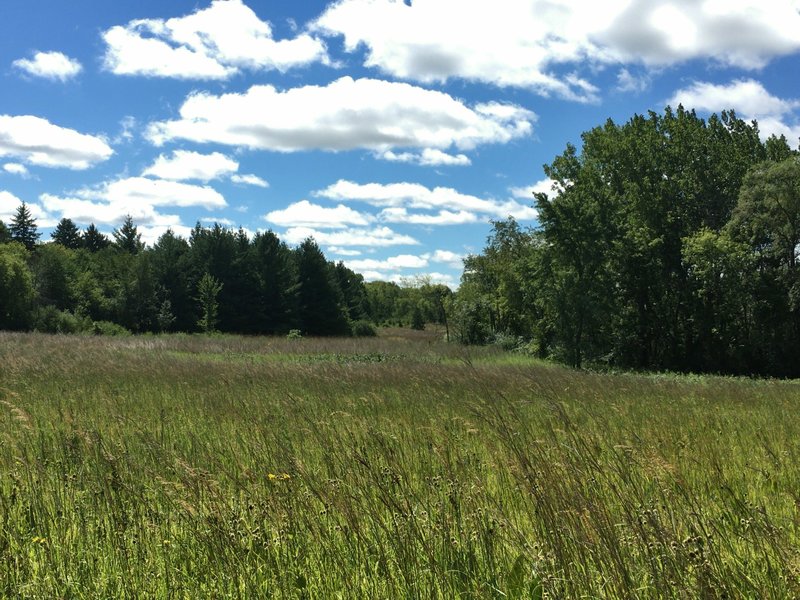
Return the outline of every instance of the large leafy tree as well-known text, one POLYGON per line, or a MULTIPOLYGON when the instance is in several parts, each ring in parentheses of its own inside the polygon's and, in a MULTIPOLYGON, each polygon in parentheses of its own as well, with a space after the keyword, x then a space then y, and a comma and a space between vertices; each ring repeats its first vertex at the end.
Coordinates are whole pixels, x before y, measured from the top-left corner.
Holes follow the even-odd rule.
POLYGON ((36 221, 26 203, 22 201, 11 221, 9 229, 12 239, 22 244, 27 250, 33 250, 41 234, 38 231, 36 221))
POLYGON ((0 244, 4 244, 12 241, 11 234, 4 222, 0 219, 0 244))
POLYGON ((29 326, 33 307, 34 293, 33 279, 27 264, 27 254, 25 246, 14 242, 0 245, 0 329, 23 329, 29 326))

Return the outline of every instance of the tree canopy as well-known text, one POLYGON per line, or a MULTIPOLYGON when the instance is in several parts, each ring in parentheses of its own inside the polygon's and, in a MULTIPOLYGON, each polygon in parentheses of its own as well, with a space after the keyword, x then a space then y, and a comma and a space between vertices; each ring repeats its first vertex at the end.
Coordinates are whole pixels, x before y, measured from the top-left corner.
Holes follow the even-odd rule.
POLYGON ((581 150, 571 145, 544 170, 554 183, 552 192, 535 196, 539 227, 523 232, 512 220, 496 223, 485 252, 468 258, 459 296, 471 298, 472 318, 490 334, 520 334, 540 355, 556 357, 576 366, 590 363, 635 368, 799 375, 800 369, 795 350, 800 340, 800 289, 796 267, 800 238, 800 162, 784 138, 773 137, 762 143, 756 123, 745 123, 730 112, 704 120, 680 107, 660 114, 637 115, 622 125, 610 121, 583 134, 581 150))

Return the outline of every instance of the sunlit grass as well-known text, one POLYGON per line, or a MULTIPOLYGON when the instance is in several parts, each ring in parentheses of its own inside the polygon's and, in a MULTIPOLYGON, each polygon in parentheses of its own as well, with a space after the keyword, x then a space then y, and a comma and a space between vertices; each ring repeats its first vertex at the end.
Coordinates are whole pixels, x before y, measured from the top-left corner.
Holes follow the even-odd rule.
POLYGON ((372 340, 336 340, 177 336, 114 339, 0 334, 0 596, 31 598, 187 597, 426 598, 789 598, 798 595, 800 503, 800 385, 791 382, 578 373, 493 349, 467 350, 442 343, 438 335, 414 335, 397 329, 372 340))

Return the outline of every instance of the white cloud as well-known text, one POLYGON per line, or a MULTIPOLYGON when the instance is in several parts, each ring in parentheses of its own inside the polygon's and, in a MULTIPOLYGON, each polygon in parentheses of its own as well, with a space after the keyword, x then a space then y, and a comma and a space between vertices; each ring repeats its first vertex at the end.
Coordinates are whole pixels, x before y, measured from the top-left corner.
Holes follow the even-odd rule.
POLYGON ((550 196, 554 195, 553 187, 555 183, 551 178, 545 178, 529 186, 523 187, 513 187, 509 189, 514 198, 524 199, 532 203, 534 202, 534 194, 540 193, 544 193, 550 196))
POLYGON ((275 40, 269 23, 260 20, 256 14, 240 0, 214 0, 209 7, 185 16, 166 20, 156 19, 133 20, 124 26, 114 26, 102 34, 107 46, 104 61, 105 68, 116 74, 189 79, 227 79, 244 70, 277 70, 283 72, 293 67, 328 61, 324 43, 304 32, 293 39, 275 40))
POLYGON ((470 107, 445 93, 425 89, 404 83, 343 77, 325 86, 310 85, 281 91, 270 85, 255 85, 243 94, 231 93, 218 96, 207 93, 196 93, 189 96, 181 107, 179 120, 151 123, 146 134, 152 142, 159 145, 171 140, 179 139, 285 152, 320 149, 335 151, 340 150, 365 149, 381 152, 396 148, 447 149, 453 147, 467 151, 481 144, 504 143, 531 133, 536 117, 534 113, 516 105, 480 104, 470 107))
POLYGON ((234 221, 230 219, 225 218, 215 217, 210 216, 208 217, 204 217, 200 219, 201 222, 212 225, 217 224, 221 226, 228 227, 234 227, 235 225, 234 221))
POLYGON ((428 255, 431 262, 445 264, 453 268, 462 268, 463 264, 464 256, 447 250, 436 250, 433 254, 428 255))
POLYGON ((135 117, 129 115, 122 118, 119 123, 120 127, 120 131, 116 137, 112 141, 113 144, 117 145, 131 142, 134 138, 135 129, 137 125, 137 121, 135 117))
POLYGON ((407 269, 418 269, 427 267, 429 264, 428 258, 414 255, 404 254, 386 258, 382 260, 372 259, 368 259, 350 260, 344 261, 347 267, 355 271, 371 270, 380 271, 393 271, 407 269))
MULTIPOLYGON (((169 229, 177 236, 188 240, 192 231, 191 227, 178 224, 162 225, 144 225, 136 223, 137 231, 141 236, 141 240, 149 246, 153 246, 164 233, 169 229)), ((121 224, 122 220, 121 218, 117 224, 121 224)))
POLYGON ((327 253, 331 254, 348 257, 358 256, 362 255, 362 252, 358 250, 343 248, 336 246, 327 246, 327 253))
POLYGON ((628 92, 639 93, 643 92, 649 88, 651 83, 651 75, 646 73, 644 74, 636 75, 626 68, 622 68, 618 73, 617 78, 617 83, 616 90, 622 92, 628 92))
POLYGON ((365 64, 395 77, 428 83, 457 78, 503 86, 526 87, 546 96, 555 95, 571 100, 596 101, 598 89, 574 68, 587 66, 590 73, 605 65, 638 64, 655 68, 697 59, 711 59, 722 64, 748 68, 762 67, 773 58, 790 54, 800 49, 800 18, 797 1, 729 0, 606 0, 496 0, 492 2, 464 2, 460 0, 340 0, 332 4, 311 27, 327 35, 343 35, 346 51, 366 50, 365 64))
POLYGON ((235 173, 239 167, 239 163, 220 153, 204 154, 190 151, 178 150, 173 152, 171 157, 160 155, 153 164, 144 171, 142 175, 175 181, 196 180, 205 182, 235 173))
MULTIPOLYGON (((7 226, 14 217, 19 207, 23 201, 13 194, 4 190, 0 190, 0 218, 7 226)), ((56 224, 53 220, 41 206, 35 203, 26 203, 32 217, 37 220, 37 226, 42 227, 48 227, 56 224)))
POLYGON ((100 137, 80 133, 74 130, 55 125, 44 119, 34 116, 18 116, 0 115, 0 157, 13 157, 33 165, 49 167, 64 167, 77 170, 86 169, 95 164, 106 160, 114 153, 105 140, 100 137))
POLYGON ((340 231, 328 232, 306 227, 290 227, 280 237, 289 244, 299 244, 309 237, 313 237, 317 243, 327 246, 331 245, 343 247, 355 246, 376 247, 386 247, 400 245, 419 245, 418 241, 407 235, 400 234, 387 227, 380 227, 369 229, 351 229, 340 231))
POLYGON ((621 61, 637 62, 652 66, 670 65, 694 59, 712 59, 722 64, 748 69, 764 67, 772 58, 791 54, 800 49, 800 13, 796 2, 753 0, 706 0, 699 2, 680 0, 653 2, 648 0, 619 3, 611 25, 598 30, 593 37, 615 58, 621 61))
POLYGON ((17 163, 7 163, 3 165, 3 170, 9 174, 18 175, 24 177, 28 177, 29 173, 28 169, 24 165, 17 163))
MULTIPOLYGON (((536 218, 536 210, 513 200, 500 201, 483 199, 475 196, 463 194, 451 188, 438 187, 430 189, 420 184, 408 183, 381 184, 377 183, 359 184, 345 180, 340 180, 327 188, 316 192, 315 195, 335 200, 365 202, 373 206, 389 209, 414 209, 448 211, 450 213, 441 212, 435 216, 441 218, 460 219, 460 222, 469 222, 468 213, 476 213, 495 218, 506 218, 510 216, 523 220, 536 218)), ((399 219, 412 216, 397 210, 389 210, 384 213, 389 218, 399 219)), ((434 216, 427 216, 431 221, 435 221, 434 216)))
POLYGON ((800 99, 781 99, 769 93, 760 82, 752 79, 740 79, 727 84, 715 84, 704 82, 696 82, 686 88, 678 90, 668 102, 674 106, 681 104, 686 108, 708 113, 731 109, 735 110, 740 118, 758 120, 760 132, 765 137, 772 135, 786 135, 790 142, 795 142, 800 135, 800 124, 794 112, 800 107, 800 99))
POLYGON ((167 215, 157 212, 156 207, 189 207, 198 206, 209 210, 227 206, 223 196, 209 186, 201 186, 162 180, 153 180, 141 177, 130 177, 103 183, 98 186, 79 189, 64 196, 44 194, 39 198, 47 210, 82 223, 118 224, 126 215, 130 215, 137 224, 176 228, 182 224, 178 215, 167 215))
POLYGON ((13 65, 17 68, 32 76, 64 82, 78 75, 82 70, 82 66, 80 62, 65 55, 59 52, 35 52, 33 59, 19 59, 14 61, 13 65))
POLYGON ((375 219, 370 215, 361 213, 341 204, 333 208, 328 208, 303 200, 289 205, 286 209, 272 211, 264 216, 265 220, 278 226, 291 227, 303 227, 329 229, 339 229, 351 226, 367 226, 375 219))
POLYGON ((269 184, 266 180, 254 174, 235 174, 230 177, 230 179, 234 184, 247 185, 264 188, 268 188, 269 184))
POLYGON ((423 166, 466 166, 471 165, 471 160, 465 154, 452 155, 441 151, 441 150, 426 148, 421 153, 407 152, 396 153, 392 151, 387 151, 378 155, 379 158, 392 162, 397 162, 415 164, 423 166))
POLYGON ((379 219, 384 222, 391 223, 399 223, 421 225, 457 225, 477 222, 480 220, 477 215, 471 212, 461 210, 457 212, 446 210, 442 210, 432 214, 420 213, 409 213, 406 208, 398 207, 391 207, 383 210, 379 215, 379 219))

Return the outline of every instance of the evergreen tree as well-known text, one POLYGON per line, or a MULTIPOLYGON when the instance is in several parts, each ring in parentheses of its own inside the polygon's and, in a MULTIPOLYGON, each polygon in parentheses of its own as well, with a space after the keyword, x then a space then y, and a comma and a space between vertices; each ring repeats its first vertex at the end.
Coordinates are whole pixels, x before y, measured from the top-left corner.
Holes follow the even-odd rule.
POLYGON ((261 333, 285 333, 296 326, 295 320, 296 304, 296 279, 291 250, 271 231, 256 234, 252 244, 253 263, 258 291, 256 305, 253 315, 254 331, 261 333))
POLYGON ((94 253, 106 248, 110 245, 109 239, 97 229, 93 222, 91 223, 83 233, 82 240, 83 247, 90 252, 94 253))
POLYGON ((131 216, 127 215, 121 227, 113 231, 114 245, 121 250, 130 254, 135 255, 142 251, 144 246, 137 228, 134 224, 131 216))
POLYGON ((67 218, 62 218, 57 225, 51 235, 54 242, 70 249, 79 249, 82 245, 82 241, 79 229, 71 219, 67 218))
POLYGON ((40 236, 37 227, 36 222, 25 202, 22 202, 18 208, 12 220, 9 228, 12 239, 24 245, 28 250, 32 250, 35 246, 40 236))
POLYGON ((300 325, 304 334, 325 336, 332 335, 347 335, 349 331, 343 295, 336 282, 332 267, 326 260, 320 248, 312 238, 307 238, 295 251, 298 275, 298 301, 300 325))

